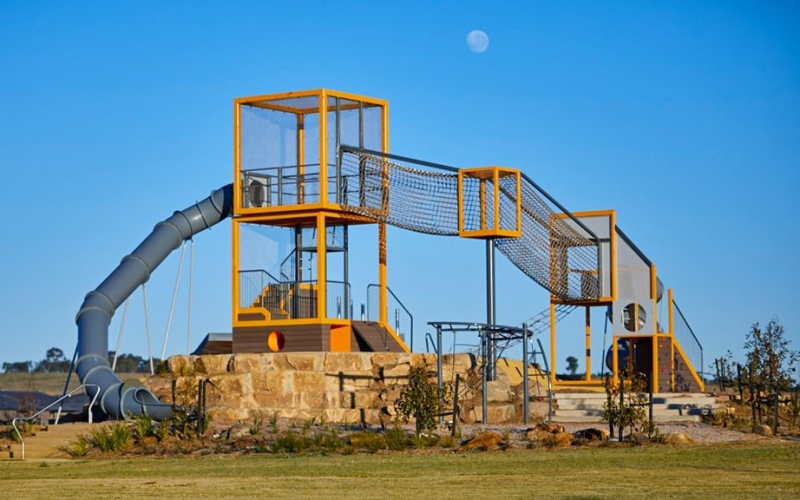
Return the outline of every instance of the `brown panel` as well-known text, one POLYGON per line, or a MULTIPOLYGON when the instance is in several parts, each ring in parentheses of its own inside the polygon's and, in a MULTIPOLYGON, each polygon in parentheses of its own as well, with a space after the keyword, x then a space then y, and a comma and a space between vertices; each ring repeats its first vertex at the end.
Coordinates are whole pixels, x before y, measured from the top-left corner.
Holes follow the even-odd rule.
POLYGON ((233 329, 232 353, 257 352, 271 352, 267 346, 267 340, 270 333, 278 329, 284 336, 285 342, 282 352, 317 352, 329 350, 330 342, 330 327, 326 325, 288 325, 279 327, 238 327, 233 329))

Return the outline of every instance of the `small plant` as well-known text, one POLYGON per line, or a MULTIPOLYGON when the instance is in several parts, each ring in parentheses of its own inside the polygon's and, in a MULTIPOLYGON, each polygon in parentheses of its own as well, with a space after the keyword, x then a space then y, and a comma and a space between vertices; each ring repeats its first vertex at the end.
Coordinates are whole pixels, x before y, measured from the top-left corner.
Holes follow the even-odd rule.
POLYGON ((104 452, 116 452, 121 451, 127 447, 131 438, 131 432, 127 424, 123 422, 113 423, 110 427, 94 429, 91 433, 91 443, 104 452))
POLYGON ((386 431, 385 435, 387 448, 393 451, 401 451, 407 449, 410 444, 410 440, 403 430, 399 427, 396 426, 386 431))
POLYGON ((394 405, 397 412, 397 417, 401 422, 406 423, 413 417, 416 423, 416 435, 418 436, 424 431, 433 431, 436 427, 436 418, 442 410, 442 404, 447 392, 445 388, 439 389, 435 381, 429 380, 427 366, 411 366, 409 374, 408 386, 403 387, 394 405))
POLYGON ((249 429, 250 435, 256 435, 260 434, 262 429, 263 423, 263 415, 261 411, 258 410, 253 413, 253 420, 252 424, 249 429))
POLYGON ((272 453, 287 453, 296 454, 305 451, 310 445, 309 440, 297 434, 294 431, 290 430, 287 432, 277 436, 272 444, 271 449, 272 453))
POLYGON ((349 437, 349 442, 352 447, 358 449, 363 449, 373 454, 388 447, 387 440, 385 436, 374 432, 366 431, 356 432, 349 437))
POLYGON ((67 453, 70 457, 77 458, 85 457, 94 446, 92 443, 91 439, 86 436, 79 436, 76 442, 71 445, 62 446, 58 449, 67 453))
POLYGON ((278 424, 278 413, 276 412, 270 416, 269 422, 271 430, 273 434, 278 434, 279 429, 278 424))
POLYGON ((147 437, 153 437, 156 435, 153 423, 149 418, 143 415, 139 417, 134 421, 133 430, 133 437, 139 442, 143 441, 147 437))

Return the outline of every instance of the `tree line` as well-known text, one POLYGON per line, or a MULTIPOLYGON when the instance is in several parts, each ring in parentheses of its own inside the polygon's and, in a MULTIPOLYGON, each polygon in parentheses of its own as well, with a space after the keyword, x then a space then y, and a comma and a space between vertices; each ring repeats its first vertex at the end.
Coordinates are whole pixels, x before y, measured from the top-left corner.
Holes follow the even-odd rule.
MULTIPOLYGON (((65 373, 70 370, 71 360, 66 358, 62 349, 56 347, 52 347, 46 351, 44 359, 34 362, 29 360, 27 361, 5 362, 1 365, 3 373, 65 373)), ((126 353, 118 355, 116 362, 116 371, 122 373, 144 373, 149 371, 149 359, 137 355, 126 353)), ((112 363, 115 353, 116 352, 109 352, 109 363, 112 363)), ((154 363, 158 363, 159 359, 153 359, 154 363)))

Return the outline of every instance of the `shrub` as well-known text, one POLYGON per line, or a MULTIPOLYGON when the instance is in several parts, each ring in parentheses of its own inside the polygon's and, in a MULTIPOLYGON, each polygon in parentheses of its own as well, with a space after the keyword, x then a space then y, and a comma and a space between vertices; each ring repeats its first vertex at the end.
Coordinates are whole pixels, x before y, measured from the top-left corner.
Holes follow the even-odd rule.
POLYGON ((413 417, 416 422, 416 435, 419 436, 424 431, 429 431, 435 429, 437 416, 441 411, 441 406, 446 394, 445 388, 439 389, 436 382, 429 380, 427 366, 415 366, 410 368, 408 385, 403 388, 394 404, 397 412, 397 419, 405 424, 413 417))

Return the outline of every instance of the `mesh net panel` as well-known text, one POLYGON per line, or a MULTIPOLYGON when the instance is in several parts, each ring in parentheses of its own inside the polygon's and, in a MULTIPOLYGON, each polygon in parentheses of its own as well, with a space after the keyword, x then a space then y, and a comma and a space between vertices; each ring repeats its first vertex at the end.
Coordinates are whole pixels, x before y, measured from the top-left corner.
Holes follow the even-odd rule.
MULTIPOLYGON (((458 235, 458 175, 453 173, 412 168, 369 153, 347 151, 342 153, 339 197, 341 205, 354 213, 401 228, 428 234, 452 236, 458 235)), ((594 242, 582 236, 559 217, 537 193, 532 185, 522 181, 522 225, 521 238, 496 238, 496 247, 520 270, 540 285, 561 299, 593 299, 599 296, 597 282, 598 247, 594 242), (595 279, 585 279, 593 274, 595 279)), ((516 179, 512 176, 500 177, 499 187, 488 181, 485 192, 487 213, 481 214, 481 181, 476 178, 464 178, 462 186, 464 226, 466 230, 481 229, 481 218, 485 217, 486 227, 494 226, 494 190, 499 189, 500 227, 506 229, 516 228, 516 179)))

